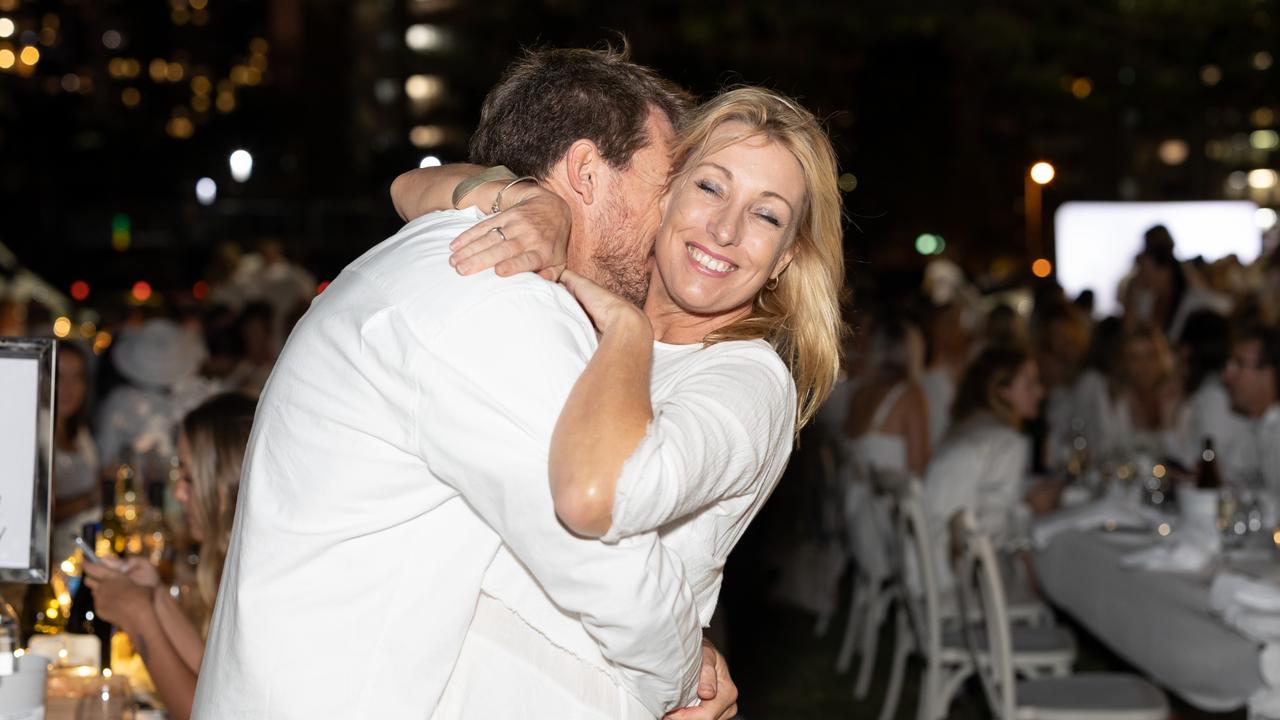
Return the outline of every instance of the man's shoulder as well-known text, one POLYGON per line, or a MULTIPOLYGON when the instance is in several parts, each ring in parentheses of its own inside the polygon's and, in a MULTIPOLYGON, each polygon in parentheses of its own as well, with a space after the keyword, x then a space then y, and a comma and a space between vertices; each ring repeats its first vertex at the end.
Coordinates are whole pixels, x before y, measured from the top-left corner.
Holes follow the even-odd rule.
POLYGON ((415 324, 438 325, 479 305, 503 303, 544 306, 554 310, 580 311, 564 289, 532 273, 523 273, 509 277, 500 277, 490 270, 462 277, 448 263, 451 241, 485 217, 473 208, 429 213, 408 223, 397 233, 373 248, 348 266, 344 273, 352 274, 373 285, 388 303, 401 311, 415 324))

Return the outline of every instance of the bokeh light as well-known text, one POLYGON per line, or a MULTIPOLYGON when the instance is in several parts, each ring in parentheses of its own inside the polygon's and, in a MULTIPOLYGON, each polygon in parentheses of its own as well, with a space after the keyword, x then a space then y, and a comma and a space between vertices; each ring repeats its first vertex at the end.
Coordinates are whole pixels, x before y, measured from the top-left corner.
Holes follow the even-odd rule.
POLYGON ((251 154, 245 149, 237 149, 231 153, 229 159, 230 169, 233 179, 239 182, 245 182, 251 177, 252 173, 254 160, 251 154))
POLYGON ((1039 278, 1047 278, 1051 274, 1053 269, 1052 264, 1047 258, 1037 258, 1032 264, 1031 268, 1033 275, 1039 278))
POLYGON ((1032 180, 1038 184, 1043 185, 1047 184, 1053 180, 1056 174, 1054 166, 1047 162, 1041 161, 1034 164, 1030 170, 1030 176, 1032 180))
POLYGON ((206 177, 202 177, 197 182, 195 188, 196 196, 199 203, 206 206, 213 204, 216 200, 217 196, 217 184, 212 178, 206 177))

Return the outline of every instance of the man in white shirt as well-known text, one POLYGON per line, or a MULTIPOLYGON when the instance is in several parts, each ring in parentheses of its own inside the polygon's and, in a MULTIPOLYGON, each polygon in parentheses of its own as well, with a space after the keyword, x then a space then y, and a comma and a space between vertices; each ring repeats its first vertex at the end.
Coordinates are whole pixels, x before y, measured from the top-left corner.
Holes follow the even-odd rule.
MULTIPOLYGON (((261 397, 244 465, 238 510, 193 710, 195 718, 429 718, 446 683, 479 598, 481 577, 504 542, 557 605, 580 621, 612 666, 611 676, 653 717, 688 704, 702 664, 701 629, 680 561, 650 533, 609 545, 569 535, 554 517, 545 457, 558 412, 596 343, 591 323, 566 291, 529 273, 501 280, 492 271, 461 278, 448 264, 450 242, 482 217, 474 208, 424 215, 353 263, 314 302, 291 336, 261 397)), ((678 90, 617 53, 559 50, 531 53, 517 63, 486 101, 472 147, 473 160, 491 165, 495 156, 518 173, 532 175, 567 202, 573 217, 567 265, 624 296, 643 295, 648 243, 658 223, 656 199, 669 170, 667 150, 684 100, 678 90)))
POLYGON ((1254 327, 1237 334, 1223 373, 1223 381, 1227 388, 1234 408, 1248 419, 1251 431, 1240 445, 1242 466, 1246 471, 1260 476, 1273 499, 1280 499, 1280 376, 1280 333, 1270 328, 1254 327))

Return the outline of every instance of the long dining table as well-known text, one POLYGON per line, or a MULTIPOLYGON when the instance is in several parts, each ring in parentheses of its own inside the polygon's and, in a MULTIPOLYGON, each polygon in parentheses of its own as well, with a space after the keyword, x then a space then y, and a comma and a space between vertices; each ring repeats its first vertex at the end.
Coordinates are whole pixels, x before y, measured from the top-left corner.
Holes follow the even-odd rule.
POLYGON ((1210 572, 1175 572, 1128 568, 1120 562, 1124 556, 1162 541, 1154 532, 1099 529, 1064 529, 1034 554, 1034 565, 1040 587, 1049 600, 1135 668, 1197 708, 1211 712, 1224 712, 1244 707, 1266 687, 1261 659, 1262 645, 1243 636, 1209 611, 1210 572))

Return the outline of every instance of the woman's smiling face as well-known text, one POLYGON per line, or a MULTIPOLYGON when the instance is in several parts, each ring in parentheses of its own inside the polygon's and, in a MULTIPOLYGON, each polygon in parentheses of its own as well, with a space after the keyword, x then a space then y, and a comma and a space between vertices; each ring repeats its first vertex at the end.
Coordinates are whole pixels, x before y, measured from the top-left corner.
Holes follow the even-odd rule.
POLYGON ((749 136, 746 126, 733 120, 718 127, 708 139, 713 146, 730 137, 748 135, 703 158, 678 180, 664 199, 664 219, 655 244, 656 269, 650 300, 683 312, 720 320, 714 324, 721 327, 749 315, 755 298, 768 280, 779 275, 791 259, 793 240, 803 216, 806 186, 801 165, 791 152, 772 139, 760 135, 749 136))

